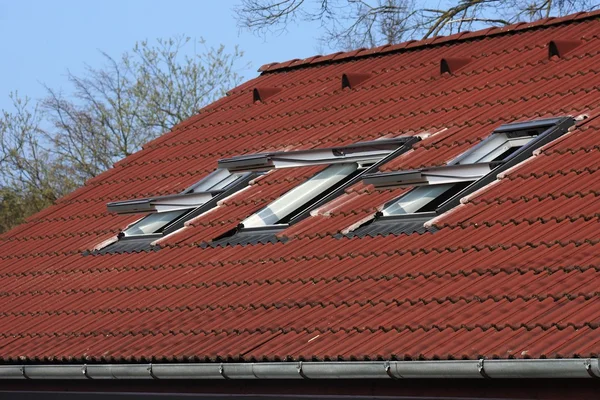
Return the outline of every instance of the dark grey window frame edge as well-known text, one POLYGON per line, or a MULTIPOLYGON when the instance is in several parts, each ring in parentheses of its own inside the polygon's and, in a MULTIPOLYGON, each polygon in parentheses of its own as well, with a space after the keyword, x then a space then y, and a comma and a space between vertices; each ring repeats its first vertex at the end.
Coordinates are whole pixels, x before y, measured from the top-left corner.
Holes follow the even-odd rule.
MULTIPOLYGON (((297 222, 309 217, 311 212, 329 202, 342 195, 347 188, 363 180, 364 175, 374 171, 378 171, 381 166, 393 159, 411 150, 413 145, 422 139, 417 136, 408 136, 390 140, 386 140, 386 142, 401 143, 398 148, 380 160, 371 165, 343 184, 309 207, 290 219, 289 223, 283 224, 269 225, 257 228, 245 228, 241 223, 236 227, 228 231, 209 242, 203 242, 200 246, 207 247, 213 247, 231 245, 242 245, 252 244, 251 241, 237 241, 233 239, 239 233, 263 230, 273 230, 273 235, 275 236, 297 222), (231 243, 230 241, 224 239, 231 239, 231 243)), ((281 238, 277 237, 279 242, 284 242, 288 240, 287 237, 281 238)), ((355 147, 361 145, 358 142, 355 147)), ((374 143, 372 142, 362 142, 365 143, 374 143)), ((342 148, 349 148, 347 146, 342 148)))
MULTIPOLYGON (((571 117, 558 117, 516 123, 504 124, 497 128, 485 139, 462 155, 454 159, 448 166, 430 167, 422 169, 363 175, 364 181, 374 184, 384 182, 400 176, 414 175, 416 179, 421 176, 421 170, 442 170, 448 167, 454 167, 469 153, 483 146, 496 133, 505 133, 516 132, 515 137, 528 136, 524 134, 518 134, 518 132, 535 129, 535 130, 546 129, 529 143, 523 146, 512 154, 504 161, 499 161, 482 164, 489 164, 491 168, 490 172, 475 181, 440 205, 430 214, 432 219, 452 209, 460 204, 460 199, 488 185, 496 179, 498 174, 511 168, 532 156, 534 151, 566 133, 577 121, 571 117)), ((426 213, 418 213, 402 216, 388 216, 384 217, 376 214, 372 223, 379 221, 387 222, 397 220, 401 223, 403 221, 408 221, 426 213)), ((352 231, 338 237, 352 237, 357 236, 361 237, 366 235, 355 234, 352 231)), ((382 233, 379 235, 386 235, 391 233, 382 233)), ((357 232, 363 225, 355 230, 357 232)))
POLYGON ((290 224, 279 224, 275 225, 269 225, 261 227, 249 228, 245 228, 241 229, 237 227, 227 232, 215 239, 208 242, 199 243, 201 248, 205 248, 209 247, 214 248, 218 247, 235 246, 239 245, 241 246, 272 243, 284 243, 288 241, 288 237, 279 237, 277 235, 287 228, 290 224))
POLYGON ((382 216, 379 212, 375 214, 373 218, 354 230, 345 234, 338 234, 334 236, 338 239, 358 237, 361 238, 367 236, 373 237, 378 236, 384 236, 404 234, 422 234, 428 232, 433 232, 437 230, 436 228, 426 228, 424 227, 420 230, 412 230, 409 232, 398 230, 403 232, 397 232, 396 230, 386 229, 376 233, 372 233, 368 227, 374 224, 379 225, 395 224, 396 225, 408 225, 417 221, 424 223, 434 218, 438 215, 435 211, 426 211, 428 212, 423 212, 397 216, 382 216))
POLYGON ((117 254, 126 254, 146 252, 157 252, 161 247, 151 244, 152 242, 161 238, 163 234, 146 234, 148 235, 124 236, 102 248, 90 251, 85 251, 81 254, 85 256, 92 255, 117 254), (127 243, 138 243, 139 245, 134 249, 128 248, 127 243))

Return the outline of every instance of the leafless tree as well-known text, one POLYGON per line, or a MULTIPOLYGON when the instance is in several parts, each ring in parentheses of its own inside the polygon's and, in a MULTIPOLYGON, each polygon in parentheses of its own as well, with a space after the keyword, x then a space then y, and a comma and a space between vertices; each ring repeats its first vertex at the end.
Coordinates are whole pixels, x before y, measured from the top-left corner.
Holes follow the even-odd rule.
POLYGON ((285 31, 290 24, 305 22, 319 22, 323 33, 320 39, 327 48, 345 50, 355 48, 397 43, 405 40, 427 38, 438 35, 444 35, 491 26, 500 26, 521 21, 530 21, 545 17, 565 15, 577 11, 588 11, 598 8, 599 4, 591 0, 451 0, 444 1, 389 0, 240 0, 238 5, 234 8, 239 27, 263 35, 285 31))
POLYGON ((66 93, 47 87, 47 97, 37 104, 15 93, 11 95, 13 103, 12 110, 0 112, 0 232, 20 222, 27 216, 45 207, 99 173, 111 167, 114 162, 135 152, 145 143, 198 112, 201 107, 224 95, 225 91, 239 84, 241 77, 236 73, 243 54, 236 48, 233 52, 226 52, 223 46, 215 48, 207 47, 203 42, 195 43, 186 37, 159 40, 155 43, 141 42, 117 59, 103 53, 106 65, 98 68, 88 67, 84 76, 67 73, 73 90, 66 93), (194 50, 189 57, 181 54, 191 46, 194 50))
POLYGON ((181 57, 181 49, 192 44, 189 38, 178 37, 159 41, 153 46, 146 41, 136 44, 132 51, 117 60, 103 53, 107 65, 101 68, 88 67, 85 76, 67 75, 74 92, 68 97, 48 87, 48 97, 40 104, 48 120, 53 124, 48 136, 53 144, 53 149, 63 162, 77 167, 79 173, 78 182, 82 182, 109 168, 114 162, 131 154, 148 141, 167 131, 173 126, 195 114, 203 106, 224 95, 226 90, 239 84, 241 78, 236 72, 236 66, 242 55, 236 48, 233 53, 227 53, 223 46, 216 48, 204 48, 203 52, 194 56, 181 57))

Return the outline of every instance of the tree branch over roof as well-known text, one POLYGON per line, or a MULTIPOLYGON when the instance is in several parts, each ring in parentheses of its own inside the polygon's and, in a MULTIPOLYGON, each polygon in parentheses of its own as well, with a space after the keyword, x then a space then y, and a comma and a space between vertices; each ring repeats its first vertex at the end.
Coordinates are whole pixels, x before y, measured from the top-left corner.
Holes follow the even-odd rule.
POLYGON ((600 5, 590 0, 534 0, 527 2, 516 0, 454 0, 446 1, 436 8, 432 8, 428 3, 411 0, 240 0, 234 9, 239 27, 263 36, 272 33, 279 34, 285 31, 293 23, 319 23, 322 31, 320 39, 324 46, 334 50, 348 50, 353 48, 366 47, 397 43, 411 39, 422 39, 492 26, 501 26, 522 21, 530 21, 551 16, 560 16, 579 11, 589 11, 597 9, 600 5))

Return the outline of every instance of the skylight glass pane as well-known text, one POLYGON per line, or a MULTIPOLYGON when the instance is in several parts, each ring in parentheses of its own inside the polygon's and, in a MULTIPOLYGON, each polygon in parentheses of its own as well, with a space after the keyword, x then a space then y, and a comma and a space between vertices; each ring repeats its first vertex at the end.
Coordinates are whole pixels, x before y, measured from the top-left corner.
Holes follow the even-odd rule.
POLYGON ((250 216, 242 222, 243 226, 247 228, 265 226, 277 224, 281 220, 285 218, 337 184, 357 170, 358 166, 356 163, 342 164, 332 165, 319 173, 301 185, 291 190, 257 213, 250 216))
POLYGON ((220 181, 214 184, 209 190, 223 190, 236 181, 241 178, 241 174, 230 174, 230 175, 224 178, 220 181))
POLYGON ((224 190, 243 176, 243 174, 237 173, 231 173, 226 169, 218 169, 210 174, 205 178, 199 182, 192 188, 192 192, 196 193, 200 192, 222 190, 224 190))
POLYGON ((501 161, 520 148, 528 143, 536 137, 534 136, 527 136, 514 138, 510 138, 504 133, 498 133, 492 135, 478 146, 467 153, 465 157, 460 160, 457 164, 468 164, 489 162, 496 161, 501 161))
POLYGON ((192 209, 186 209, 182 210, 179 210, 157 213, 150 214, 145 217, 131 226, 123 232, 126 236, 143 235, 148 234, 159 233, 164 227, 191 210, 192 209))
POLYGON ((452 188, 455 184, 449 183, 451 184, 430 185, 417 187, 398 199, 398 200, 382 210, 383 216, 394 216, 407 214, 411 214, 416 212, 441 195, 445 192, 452 188))

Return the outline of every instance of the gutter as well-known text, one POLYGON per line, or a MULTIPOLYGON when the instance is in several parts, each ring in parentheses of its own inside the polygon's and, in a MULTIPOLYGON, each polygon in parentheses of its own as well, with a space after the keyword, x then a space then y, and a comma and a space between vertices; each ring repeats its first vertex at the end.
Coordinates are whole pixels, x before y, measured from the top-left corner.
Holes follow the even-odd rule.
POLYGON ((291 362, 229 363, 139 364, 85 364, 45 365, 41 364, 13 365, 0 365, 0 379, 79 379, 83 380, 104 379, 198 379, 202 380, 251 379, 426 379, 497 379, 516 378, 520 379, 559 378, 591 378, 600 379, 600 361, 596 358, 584 359, 559 359, 453 360, 431 361, 380 361, 358 362, 291 362))

